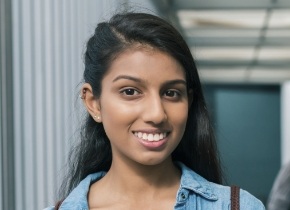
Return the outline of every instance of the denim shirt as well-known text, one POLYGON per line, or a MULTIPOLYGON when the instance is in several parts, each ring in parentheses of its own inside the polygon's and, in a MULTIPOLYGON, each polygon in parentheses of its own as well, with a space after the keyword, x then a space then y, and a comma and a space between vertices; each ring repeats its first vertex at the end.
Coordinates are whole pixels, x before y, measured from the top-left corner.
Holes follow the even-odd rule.
MULTIPOLYGON (((173 210, 230 210, 230 187, 224 186, 210 182, 205 179, 181 163, 179 161, 177 164, 180 168, 182 173, 181 178, 180 186, 176 196, 176 203, 173 210)), ((69 195, 63 202, 59 209, 60 210, 89 210, 87 199, 87 195, 91 184, 103 177, 107 172, 100 172, 89 175, 84 179, 79 184, 69 195)), ((262 203, 252 195, 245 191, 241 189, 240 192, 240 210, 266 210, 262 203)), ((54 210, 54 207, 49 207, 43 210, 54 210)))

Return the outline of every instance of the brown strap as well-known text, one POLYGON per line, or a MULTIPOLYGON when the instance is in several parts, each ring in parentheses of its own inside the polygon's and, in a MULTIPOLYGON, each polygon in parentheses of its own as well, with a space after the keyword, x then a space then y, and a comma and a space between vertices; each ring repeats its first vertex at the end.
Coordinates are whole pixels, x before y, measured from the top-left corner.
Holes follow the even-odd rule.
POLYGON ((58 201, 55 205, 54 210, 58 210, 60 207, 63 201, 64 200, 62 200, 58 201))
POLYGON ((239 200, 240 194, 240 188, 237 186, 231 186, 231 210, 239 210, 240 208, 239 200))

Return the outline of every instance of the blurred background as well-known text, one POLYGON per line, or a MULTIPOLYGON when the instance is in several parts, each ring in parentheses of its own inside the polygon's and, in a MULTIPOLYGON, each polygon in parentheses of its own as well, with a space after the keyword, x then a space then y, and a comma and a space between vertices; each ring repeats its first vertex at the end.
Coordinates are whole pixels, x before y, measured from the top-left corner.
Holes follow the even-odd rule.
POLYGON ((115 12, 123 8, 130 8, 156 14, 172 22, 184 36, 196 61, 216 133, 218 145, 226 176, 226 184, 239 185, 266 203, 275 178, 281 166, 290 160, 290 0, 230 0, 93 0, 0 0, 0 66, 1 70, 0 91, 0 208, 17 210, 30 209, 41 209, 54 203, 56 191, 60 184, 68 152, 80 125, 82 109, 78 97, 83 68, 82 56, 86 42, 99 21, 106 20, 115 12))

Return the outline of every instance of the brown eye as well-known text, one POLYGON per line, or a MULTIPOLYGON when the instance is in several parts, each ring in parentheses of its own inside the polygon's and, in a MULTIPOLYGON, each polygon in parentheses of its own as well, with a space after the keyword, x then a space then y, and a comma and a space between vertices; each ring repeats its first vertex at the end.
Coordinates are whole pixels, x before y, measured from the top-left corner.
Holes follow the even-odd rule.
POLYGON ((125 95, 130 96, 137 95, 140 93, 138 91, 132 88, 128 88, 121 91, 121 93, 123 93, 125 95))
POLYGON ((168 90, 165 92, 165 96, 170 97, 178 97, 180 94, 176 91, 172 90, 168 90))

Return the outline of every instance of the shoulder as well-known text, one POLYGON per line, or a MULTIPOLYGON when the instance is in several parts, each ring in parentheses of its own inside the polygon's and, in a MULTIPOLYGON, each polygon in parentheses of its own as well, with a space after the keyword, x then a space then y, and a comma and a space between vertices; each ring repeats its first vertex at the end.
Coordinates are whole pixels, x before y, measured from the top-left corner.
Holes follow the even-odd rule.
POLYGON ((255 197, 253 195, 246 191, 242 189, 240 191, 240 208, 243 209, 247 209, 260 210, 265 210, 265 208, 262 202, 255 197))
MULTIPOLYGON (((74 189, 72 191, 68 196, 62 203, 59 209, 62 210, 71 210, 88 209, 87 196, 89 189, 92 183, 98 180, 103 177, 106 173, 107 172, 100 172, 92 174, 89 175, 79 183, 77 187, 74 189)), ((43 210, 55 210, 55 207, 53 206, 51 207, 46 208, 43 210)))
MULTIPOLYGON (((247 191, 242 189, 240 189, 239 193, 240 209, 243 210, 265 210, 265 208, 262 202, 254 196, 247 191)), ((231 200, 231 187, 217 184, 209 182, 209 184, 212 188, 213 192, 218 195, 219 200, 226 202, 228 202, 230 206, 231 200)))
MULTIPOLYGON (((198 196, 198 198, 204 207, 209 207, 219 209, 223 209, 227 208, 230 209, 231 199, 231 187, 218 184, 210 182, 205 179, 183 164, 178 162, 178 165, 181 169, 182 173, 181 180, 181 188, 190 190, 193 195, 198 196)), ((261 201, 256 198, 248 192, 240 188, 239 200, 240 198, 240 210, 264 210, 265 208, 261 201)))

